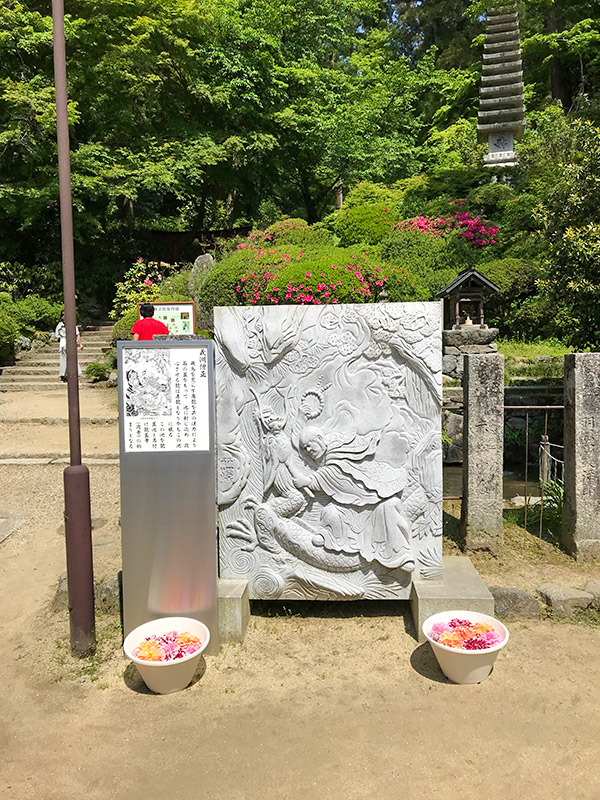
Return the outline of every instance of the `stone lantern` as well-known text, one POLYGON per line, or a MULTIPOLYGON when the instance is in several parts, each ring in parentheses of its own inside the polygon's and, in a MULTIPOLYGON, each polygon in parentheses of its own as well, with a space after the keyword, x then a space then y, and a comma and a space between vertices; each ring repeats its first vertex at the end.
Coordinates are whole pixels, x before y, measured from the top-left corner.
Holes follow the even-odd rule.
POLYGON ((462 377, 463 367, 463 354, 468 353, 482 353, 497 352, 496 338, 499 332, 497 328, 490 328, 485 324, 484 307, 485 296, 499 291, 499 287, 472 266, 463 271, 449 284, 438 293, 437 297, 444 299, 444 308, 445 329, 443 333, 443 375, 451 379, 458 379, 462 377))
POLYGON ((521 138, 525 128, 522 66, 519 23, 515 4, 510 2, 487 12, 477 131, 479 142, 488 142, 489 152, 483 159, 487 167, 502 169, 517 166, 518 157, 514 149, 514 141, 521 138))

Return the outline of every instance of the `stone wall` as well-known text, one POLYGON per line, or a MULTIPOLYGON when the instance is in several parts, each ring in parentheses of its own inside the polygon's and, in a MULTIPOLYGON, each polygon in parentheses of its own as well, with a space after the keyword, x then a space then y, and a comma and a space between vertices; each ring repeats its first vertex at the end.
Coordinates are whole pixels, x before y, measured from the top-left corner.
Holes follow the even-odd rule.
POLYGON ((477 326, 464 326, 455 330, 444 330, 442 334, 443 340, 443 356, 442 367, 443 375, 453 379, 462 379, 464 364, 464 356, 468 354, 480 354, 497 352, 498 348, 495 340, 499 331, 495 328, 481 328, 477 326))

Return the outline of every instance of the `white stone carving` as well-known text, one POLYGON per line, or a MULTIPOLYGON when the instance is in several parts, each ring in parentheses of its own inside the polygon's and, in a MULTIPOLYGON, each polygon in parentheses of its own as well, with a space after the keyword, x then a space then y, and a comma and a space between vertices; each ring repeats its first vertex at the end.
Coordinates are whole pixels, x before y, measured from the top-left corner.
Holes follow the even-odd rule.
POLYGON ((221 577, 249 579, 252 598, 319 599, 408 598, 413 577, 438 577, 442 559, 441 342, 441 303, 391 303, 387 304, 215 308, 218 487, 221 577))

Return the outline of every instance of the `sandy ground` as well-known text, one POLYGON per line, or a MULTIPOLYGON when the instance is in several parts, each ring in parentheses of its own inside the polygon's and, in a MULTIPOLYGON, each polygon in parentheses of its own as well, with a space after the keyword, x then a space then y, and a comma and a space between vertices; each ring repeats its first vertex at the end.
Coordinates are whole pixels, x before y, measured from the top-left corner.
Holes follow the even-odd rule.
MULTIPOLYGON (((56 391, 38 392, 5 392, 1 394, 0 420, 12 420, 26 418, 50 418, 67 420, 68 416, 67 389, 65 385, 56 391)), ((82 387, 79 394, 80 400, 80 417, 95 418, 117 418, 118 410, 117 389, 95 388, 82 387)))
MULTIPOLYGON (((299 799, 444 798, 448 800, 479 798, 595 800, 600 797, 597 757, 600 734, 600 628, 545 621, 509 624, 511 638, 489 679, 478 686, 455 686, 445 681, 428 646, 418 644, 404 603, 292 604, 256 604, 244 644, 222 646, 219 656, 204 658, 190 688, 168 697, 149 694, 121 654, 119 624, 111 617, 98 617, 99 657, 81 662, 68 655, 68 613, 48 610, 58 577, 66 566, 62 526, 62 466, 0 466, 0 512, 29 514, 31 518, 0 545, 0 637, 3 645, 0 663, 0 797, 19 800, 181 799, 252 800, 265 797, 299 799)), ((534 543, 499 563, 480 558, 478 566, 486 581, 531 587, 550 579, 581 586, 589 576, 600 577, 598 568, 585 568, 534 543)), ((90 466, 96 579, 114 576, 120 566, 118 466, 90 466)), ((3 453, 15 447, 8 425, 0 446, 3 453)), ((46 426, 34 426, 35 440, 45 446, 46 426)))

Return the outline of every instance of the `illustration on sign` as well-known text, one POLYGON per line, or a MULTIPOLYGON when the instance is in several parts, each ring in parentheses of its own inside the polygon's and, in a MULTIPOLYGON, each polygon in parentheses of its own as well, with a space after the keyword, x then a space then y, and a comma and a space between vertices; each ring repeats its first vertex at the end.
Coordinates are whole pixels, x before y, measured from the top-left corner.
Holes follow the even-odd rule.
POLYGON ((170 451, 175 450, 209 450, 208 390, 206 347, 153 348, 141 347, 123 347, 124 448, 126 452, 170 451))

